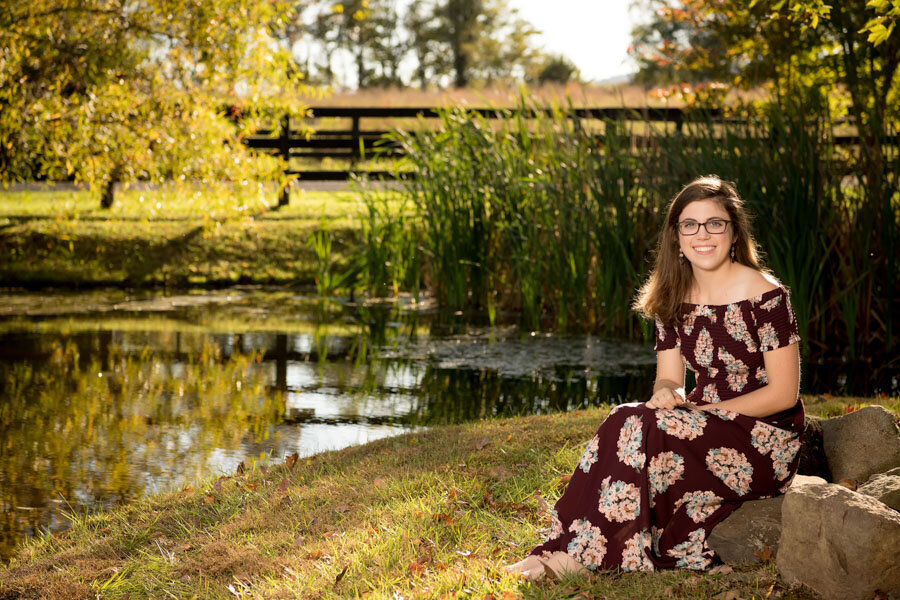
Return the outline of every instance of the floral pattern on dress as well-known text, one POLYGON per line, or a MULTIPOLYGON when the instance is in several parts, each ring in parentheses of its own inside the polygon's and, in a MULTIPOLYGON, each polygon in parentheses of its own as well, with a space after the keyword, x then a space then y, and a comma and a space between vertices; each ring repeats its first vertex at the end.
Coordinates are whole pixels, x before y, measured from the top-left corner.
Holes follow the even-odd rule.
POLYGON ((718 358, 724 362, 727 375, 726 379, 729 389, 733 391, 740 392, 744 388, 748 381, 749 369, 745 363, 728 352, 723 347, 718 347, 718 358))
POLYGON ((636 415, 632 415, 626 419, 620 431, 617 446, 617 456, 623 463, 632 467, 637 470, 643 469, 646 459, 646 455, 640 451, 642 442, 642 420, 640 416, 636 415))
POLYGON ((763 367, 758 367, 755 376, 758 381, 763 384, 767 384, 768 382, 766 369, 763 367))
POLYGON ((759 328, 760 346, 760 351, 770 351, 779 348, 780 343, 775 329, 771 323, 766 323, 761 327, 759 328))
POLYGON ((757 348, 756 344, 751 335, 747 325, 743 318, 740 305, 738 304, 729 304, 725 314, 724 322, 726 330, 735 340, 745 343, 747 348, 748 352, 756 352, 757 348))
MULTIPOLYGON (((667 337, 666 328, 662 322, 657 318, 653 321, 655 321, 655 325, 657 330, 659 342, 664 342, 667 337)), ((680 340, 676 332, 675 343, 675 347, 680 349, 680 340)))
POLYGON ((759 308, 768 311, 770 311, 777 307, 781 304, 782 297, 780 295, 775 297, 759 305, 759 308))
POLYGON ((744 454, 733 448, 723 447, 709 449, 706 458, 707 468, 721 480, 731 489, 740 495, 744 495, 748 493, 752 479, 753 467, 744 454))
POLYGON ((699 411, 676 408, 674 409, 656 409, 655 414, 658 428, 666 433, 679 439, 692 440, 702 435, 708 418, 699 411))
POLYGON ((592 465, 598 461, 598 450, 599 438, 596 434, 588 443, 579 461, 578 465, 585 473, 589 472, 592 465))
POLYGON ((682 328, 686 335, 691 335, 697 318, 700 317, 705 317, 709 319, 711 323, 715 323, 717 321, 717 317, 713 308, 705 305, 698 305, 687 314, 684 317, 682 328))
POLYGON ((563 526, 557 511, 554 507, 551 512, 552 522, 550 531, 547 540, 552 540, 557 538, 561 536, 564 531, 563 526))
POLYGON ((715 384, 711 383, 704 386, 703 391, 702 400, 707 403, 717 403, 721 401, 715 384))
POLYGON ((652 544, 651 535, 646 529, 643 529, 626 541, 623 549, 621 566, 624 571, 655 571, 654 566, 647 553, 652 544))
POLYGON ((601 483, 598 511, 610 521, 623 522, 634 520, 640 513, 640 489, 633 484, 622 481, 611 481, 611 476, 607 476, 601 483))
POLYGON ((792 432, 778 428, 758 420, 751 432, 751 444, 764 456, 770 453, 773 464, 773 470, 777 479, 783 480, 791 474, 789 467, 799 451, 801 446, 797 435, 792 432))
POLYGON ((569 531, 576 534, 568 544, 567 553, 591 570, 596 569, 601 563, 607 551, 607 540, 599 527, 593 526, 589 520, 575 519, 569 527, 569 531))
POLYGON ((705 409, 705 412, 713 414, 724 420, 732 421, 737 417, 738 413, 722 408, 716 407, 705 409))
POLYGON ((712 561, 713 551, 707 547, 705 530, 701 528, 690 533, 687 540, 675 546, 667 551, 668 556, 678 559, 675 567, 685 568, 695 570, 704 570, 712 561))
POLYGON ((704 367, 709 367, 713 359, 713 347, 711 335, 706 328, 702 328, 697 338, 694 352, 694 356, 697 363, 704 367))
POLYGON ((686 514, 696 523, 700 523, 711 515, 721 506, 723 499, 711 491, 697 491, 685 493, 675 504, 674 507, 677 510, 681 505, 685 505, 686 514))
POLYGON ((648 474, 651 490, 651 505, 653 505, 653 498, 656 494, 664 492, 671 485, 683 477, 684 471, 684 457, 671 451, 667 451, 659 454, 650 459, 648 474))

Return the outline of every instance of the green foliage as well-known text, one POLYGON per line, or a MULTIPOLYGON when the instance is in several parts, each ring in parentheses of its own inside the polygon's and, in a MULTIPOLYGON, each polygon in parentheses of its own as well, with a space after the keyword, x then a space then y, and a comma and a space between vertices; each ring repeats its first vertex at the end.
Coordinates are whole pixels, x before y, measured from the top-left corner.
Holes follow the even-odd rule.
MULTIPOLYGON (((858 181, 848 186, 845 174, 854 172, 853 154, 834 144, 834 125, 824 100, 817 105, 798 99, 793 104, 748 106, 725 124, 698 112, 684 123, 683 131, 638 120, 591 122, 571 118, 560 109, 550 116, 524 117, 528 103, 494 121, 460 108, 443 111, 439 129, 395 134, 416 177, 404 181, 405 192, 414 204, 425 282, 441 305, 451 309, 483 311, 492 319, 498 310, 518 311, 524 327, 597 332, 622 336, 649 335, 629 307, 633 292, 645 279, 667 200, 689 180, 709 172, 734 181, 757 220, 755 231, 770 266, 792 291, 807 360, 831 364, 871 357, 850 375, 853 389, 871 390, 873 375, 890 369, 897 342, 891 302, 900 294, 896 241, 900 232, 900 153, 894 152, 884 175, 885 196, 874 199, 858 181), (628 130, 640 128, 647 137, 639 143, 628 130)), ((380 238, 363 242, 373 252, 386 253, 380 238)))
POLYGON ((153 0, 131 5, 113 0, 41 0, 25 3, 1 0, 0 13, 0 182, 74 178, 97 191, 118 181, 163 180, 239 181, 282 178, 283 161, 251 153, 241 142, 241 136, 283 113, 304 114, 302 97, 313 92, 293 76, 289 53, 277 43, 276 34, 290 18, 293 5, 285 0, 258 2, 247 0, 153 0), (246 111, 228 112, 225 106, 251 105, 246 111), (241 121, 230 120, 240 113, 241 121))

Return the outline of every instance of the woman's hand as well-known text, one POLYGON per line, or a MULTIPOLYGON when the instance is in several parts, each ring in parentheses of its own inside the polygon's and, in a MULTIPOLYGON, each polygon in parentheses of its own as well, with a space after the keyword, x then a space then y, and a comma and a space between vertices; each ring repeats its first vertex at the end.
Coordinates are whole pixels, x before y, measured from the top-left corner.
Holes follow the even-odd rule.
POLYGON ((675 388, 664 386, 654 392, 650 399, 645 404, 648 408, 657 409, 672 409, 677 406, 685 403, 684 388, 675 388))

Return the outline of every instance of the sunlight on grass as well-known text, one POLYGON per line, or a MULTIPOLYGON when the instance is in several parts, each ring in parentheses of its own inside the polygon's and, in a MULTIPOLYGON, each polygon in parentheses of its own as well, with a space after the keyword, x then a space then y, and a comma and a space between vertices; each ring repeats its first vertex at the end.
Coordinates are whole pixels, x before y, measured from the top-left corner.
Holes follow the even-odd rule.
MULTIPOLYGON (((6 589, 36 595, 54 590, 77 573, 81 582, 59 597, 85 597, 104 587, 114 597, 149 598, 167 595, 225 598, 238 596, 272 598, 312 597, 421 598, 521 598, 603 597, 607 598, 708 597, 730 590, 747 599, 775 594, 784 598, 812 598, 800 589, 785 587, 772 564, 737 569, 728 575, 677 570, 654 573, 609 573, 567 577, 561 582, 522 583, 503 571, 503 565, 518 560, 538 542, 551 519, 541 508, 538 495, 551 504, 562 494, 561 476, 567 474, 608 410, 609 406, 560 414, 487 420, 468 424, 438 427, 296 460, 275 457, 275 464, 258 464, 242 475, 212 477, 172 493, 148 498, 98 515, 77 519, 69 533, 30 540, 2 577, 6 589)), ((829 409, 857 404, 866 399, 826 398, 829 409)), ((813 414, 819 407, 820 399, 804 397, 813 414)), ((886 398, 884 403, 896 408, 900 398, 886 398)))

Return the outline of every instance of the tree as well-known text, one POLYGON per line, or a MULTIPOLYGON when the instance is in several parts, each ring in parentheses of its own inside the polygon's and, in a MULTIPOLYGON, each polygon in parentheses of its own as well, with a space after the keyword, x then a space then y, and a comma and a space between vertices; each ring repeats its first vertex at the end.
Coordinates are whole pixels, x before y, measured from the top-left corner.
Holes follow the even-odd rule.
POLYGON ((538 54, 531 44, 531 38, 539 32, 518 16, 518 11, 509 7, 506 0, 443 0, 434 10, 433 38, 446 47, 452 59, 453 80, 456 87, 464 87, 473 81, 487 83, 501 79, 522 78, 526 69, 538 54))
POLYGON ((254 155, 241 142, 241 135, 285 112, 303 114, 302 96, 311 92, 294 73, 298 72, 286 49, 276 38, 290 20, 293 7, 285 0, 145 0, 135 3, 122 0, 0 0, 0 181, 7 182, 38 178, 60 179, 70 177, 103 191, 104 206, 110 206, 116 181, 190 179, 231 181, 282 177, 283 163, 271 157, 254 155), (245 106, 230 113, 226 106, 245 106))
POLYGON ((555 83, 564 84, 579 78, 580 72, 576 65, 569 59, 561 54, 551 54, 544 57, 537 62, 528 79, 535 81, 540 85, 551 83, 555 83))

